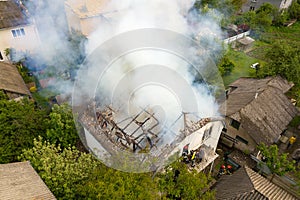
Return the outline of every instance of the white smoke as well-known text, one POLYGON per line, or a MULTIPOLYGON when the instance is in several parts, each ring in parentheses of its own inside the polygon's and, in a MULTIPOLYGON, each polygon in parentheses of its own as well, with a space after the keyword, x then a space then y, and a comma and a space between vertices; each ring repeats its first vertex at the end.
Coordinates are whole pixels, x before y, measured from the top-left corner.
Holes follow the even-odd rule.
MULTIPOLYGON (((214 17, 216 12, 215 11, 200 15, 201 12, 190 12, 194 4, 194 0, 188 0, 184 1, 180 0, 124 0, 120 1, 112 0, 103 9, 103 13, 110 13, 114 11, 114 14, 104 15, 107 20, 100 24, 94 24, 95 27, 100 27, 88 37, 87 49, 87 54, 91 53, 104 42, 115 36, 129 31, 147 28, 153 28, 170 30, 187 36, 197 38, 201 44, 207 45, 204 50, 211 51, 221 48, 221 44, 217 42, 221 37, 221 32, 218 19, 214 17)), ((188 99, 193 97, 178 94, 180 90, 184 90, 183 86, 177 83, 178 90, 173 92, 177 93, 180 101, 187 102, 180 105, 173 101, 174 105, 168 105, 165 109, 169 111, 169 116, 173 121, 180 113, 173 111, 181 111, 194 112, 201 117, 208 117, 218 115, 218 106, 213 95, 205 85, 194 84, 195 77, 190 72, 187 63, 183 63, 178 59, 163 53, 139 51, 131 54, 122 59, 122 63, 117 63, 118 67, 112 67, 105 75, 101 89, 103 93, 111 93, 112 88, 116 87, 121 78, 129 72, 138 71, 138 67, 151 64, 163 65, 169 67, 170 71, 161 71, 153 76, 159 76, 163 80, 164 84, 170 84, 172 79, 179 80, 169 72, 172 70, 179 74, 189 85, 192 89, 197 100, 195 105, 188 99)), ((147 94, 144 89, 140 96, 135 96, 135 99, 139 106, 145 106, 153 103, 158 103, 157 99, 153 100, 154 96, 159 97, 161 104, 165 105, 165 100, 170 98, 171 92, 158 92, 160 95, 155 95, 151 88, 147 94)), ((127 82, 122 82, 123 88, 127 88, 119 97, 125 98, 125 93, 131 93, 138 85, 145 75, 137 72, 131 74, 127 82)), ((88 77, 88 85, 92 82, 98 81, 97 77, 88 77)), ((190 51, 195 54, 194 49, 191 47, 190 51)), ((193 59, 201 59, 195 55, 193 59)), ((94 66, 96 70, 100 66, 94 66)), ((207 64, 203 63, 204 67, 207 64)))

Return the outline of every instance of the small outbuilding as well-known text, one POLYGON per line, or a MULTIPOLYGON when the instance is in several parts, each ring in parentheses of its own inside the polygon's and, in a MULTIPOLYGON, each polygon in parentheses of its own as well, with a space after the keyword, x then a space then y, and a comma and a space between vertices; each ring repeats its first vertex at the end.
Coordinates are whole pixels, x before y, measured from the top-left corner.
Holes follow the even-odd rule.
POLYGON ((31 96, 31 94, 26 85, 23 79, 14 65, 8 63, 2 62, 0 62, 0 90, 4 91, 5 95, 6 93, 10 99, 16 99, 25 96, 31 96))
POLYGON ((239 50, 244 51, 245 51, 251 48, 253 43, 255 40, 252 38, 248 36, 246 36, 242 38, 237 41, 237 46, 236 46, 239 50))

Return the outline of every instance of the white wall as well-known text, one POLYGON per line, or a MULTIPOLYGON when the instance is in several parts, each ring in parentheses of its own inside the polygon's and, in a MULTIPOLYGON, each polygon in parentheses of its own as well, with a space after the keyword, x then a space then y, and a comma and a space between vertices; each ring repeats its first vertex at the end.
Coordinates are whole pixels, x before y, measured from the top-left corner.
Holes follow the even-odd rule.
POLYGON ((173 154, 177 152, 180 152, 180 156, 182 153, 183 147, 188 144, 190 144, 189 146, 189 150, 193 150, 198 149, 202 144, 206 144, 204 145, 209 146, 214 149, 214 152, 216 150, 217 146, 221 133, 222 130, 224 126, 222 121, 214 121, 209 123, 200 129, 191 134, 184 139, 177 148, 173 150, 171 154, 173 154), (202 139, 205 132, 205 130, 209 130, 211 127, 211 135, 203 140, 202 139))
POLYGON ((89 148, 98 158, 102 159, 106 159, 108 162, 108 159, 106 158, 110 157, 110 155, 106 149, 104 149, 104 148, 97 140, 88 130, 84 128, 86 141, 89 148))
POLYGON ((4 29, 0 29, 0 51, 4 58, 4 60, 7 60, 7 57, 5 57, 5 49, 9 48, 13 48, 18 51, 24 51, 34 52, 36 48, 40 45, 40 42, 38 34, 35 26, 33 25, 25 25, 27 26, 22 26, 4 29), (14 37, 12 33, 12 30, 20 29, 22 28, 24 29, 25 35, 14 37))

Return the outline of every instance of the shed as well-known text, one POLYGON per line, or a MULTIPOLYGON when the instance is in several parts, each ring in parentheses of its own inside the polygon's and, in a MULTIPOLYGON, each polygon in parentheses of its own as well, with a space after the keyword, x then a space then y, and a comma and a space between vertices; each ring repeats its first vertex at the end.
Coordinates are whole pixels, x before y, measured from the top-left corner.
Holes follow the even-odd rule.
POLYGON ((242 38, 237 41, 238 42, 237 47, 238 49, 242 50, 246 50, 250 48, 251 48, 252 45, 255 40, 252 38, 248 36, 246 36, 242 38))
POLYGON ((0 62, 0 90, 2 90, 10 97, 8 98, 14 99, 24 95, 31 96, 31 94, 26 85, 24 81, 18 71, 16 67, 16 66, 13 65, 8 63, 2 62, 0 62))

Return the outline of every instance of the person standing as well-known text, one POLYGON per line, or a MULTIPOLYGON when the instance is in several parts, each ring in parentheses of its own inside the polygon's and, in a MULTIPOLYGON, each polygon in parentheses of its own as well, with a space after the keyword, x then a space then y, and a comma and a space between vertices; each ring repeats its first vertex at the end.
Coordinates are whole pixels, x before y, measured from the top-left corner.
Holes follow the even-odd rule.
POLYGON ((292 136, 291 138, 290 136, 289 142, 287 148, 288 149, 291 145, 295 143, 296 139, 296 136, 292 136))

